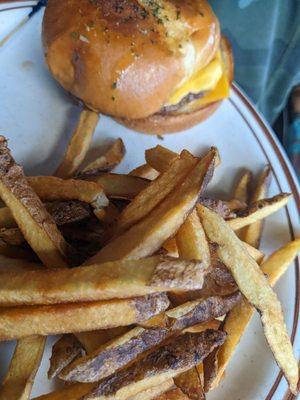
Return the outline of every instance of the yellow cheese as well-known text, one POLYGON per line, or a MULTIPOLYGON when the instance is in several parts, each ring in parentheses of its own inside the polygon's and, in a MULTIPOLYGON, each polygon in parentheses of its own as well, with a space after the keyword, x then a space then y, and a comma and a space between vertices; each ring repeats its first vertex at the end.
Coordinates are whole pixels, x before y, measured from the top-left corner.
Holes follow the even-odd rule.
POLYGON ((215 59, 210 62, 205 68, 203 68, 191 77, 188 81, 174 91, 166 105, 167 106, 177 104, 187 95, 191 93, 197 94, 203 91, 209 91, 213 89, 217 84, 221 78, 224 73, 224 68, 222 58, 219 50, 215 59))

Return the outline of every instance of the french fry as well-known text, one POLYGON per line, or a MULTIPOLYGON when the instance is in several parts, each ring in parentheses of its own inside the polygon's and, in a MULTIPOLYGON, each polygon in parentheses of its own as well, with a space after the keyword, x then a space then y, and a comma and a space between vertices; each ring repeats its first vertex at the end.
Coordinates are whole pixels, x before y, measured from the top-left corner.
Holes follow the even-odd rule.
POLYGON ((143 178, 150 180, 154 180, 159 176, 159 172, 157 171, 149 165, 148 164, 144 164, 132 170, 129 174, 130 175, 131 175, 143 178))
POLYGON ((220 349, 220 346, 212 351, 203 362, 204 382, 204 389, 205 393, 209 392, 211 390, 218 373, 219 366, 218 365, 218 357, 220 349))
POLYGON ((268 283, 263 272, 254 260, 249 255, 234 233, 222 218, 207 208, 200 206, 198 209, 199 215, 205 231, 209 239, 217 243, 218 247, 216 251, 219 258, 231 271, 241 291, 247 300, 259 311, 261 318, 265 335, 271 349, 278 364, 289 382, 290 388, 293 393, 297 393, 297 386, 299 375, 297 362, 294 356, 292 346, 286 328, 280 303, 268 283))
POLYGON ((0 398, 4 400, 27 400, 30 395, 35 376, 37 371, 43 354, 46 338, 39 336, 31 336, 18 341, 9 368, 9 370, 2 383, 0 389, 0 398))
POLYGON ((130 396, 130 400, 149 400, 156 399, 156 398, 174 387, 174 383, 173 379, 168 379, 157 386, 149 388, 131 397, 130 396))
MULTIPOLYGON (((230 228, 234 230, 237 230, 253 223, 261 220, 269 216, 277 211, 286 205, 289 200, 291 195, 287 193, 283 193, 268 199, 260 200, 249 207, 245 210, 240 212, 239 217, 227 220, 227 223, 230 228)), ((200 209, 202 207, 199 205, 200 209)))
POLYGON ((58 230, 53 219, 47 212, 43 204, 30 187, 24 175, 22 168, 16 164, 11 155, 4 137, 0 137, 0 160, 4 165, 0 171, 0 196, 9 208, 14 218, 28 243, 46 266, 67 267, 66 259, 69 249, 67 244, 58 230))
POLYGON ((103 174, 91 175, 86 178, 89 181, 95 182, 99 184, 103 187, 105 193, 109 198, 116 199, 132 200, 144 189, 149 185, 150 181, 146 179, 131 175, 118 174, 112 173, 103 174))
POLYGON ((123 234, 112 240, 87 262, 89 264, 125 258, 132 259, 137 259, 152 254, 160 248, 165 241, 175 233, 185 220, 188 214, 194 207, 200 194, 210 179, 214 169, 215 151, 211 150, 204 159, 198 162, 177 190, 172 192, 146 217, 123 234))
POLYGON ((189 369, 190 367, 199 363, 217 346, 224 342, 226 336, 225 332, 208 330, 197 334, 193 334, 187 333, 176 338, 173 341, 150 353, 134 364, 126 369, 118 372, 111 377, 106 378, 98 383, 96 387, 89 394, 84 396, 82 400, 95 399, 109 399, 122 400, 127 398, 150 387, 157 386, 166 380, 172 378, 189 369))
POLYGON ((154 315, 163 311, 168 307, 169 303, 167 296, 162 294, 130 299, 103 301, 84 303, 77 303, 61 304, 53 306, 34 306, 7 308, 0 309, 0 340, 11 340, 37 334, 44 335, 80 332, 99 329, 105 329, 120 326, 124 326, 148 319, 154 315))
POLYGON ((166 250, 168 256, 175 257, 173 258, 177 258, 179 257, 178 250, 177 246, 176 239, 175 237, 171 237, 164 242, 162 246, 163 249, 166 250))
POLYGON ((238 200, 247 204, 249 203, 250 198, 249 193, 250 195, 250 186, 252 182, 253 177, 251 172, 249 171, 245 171, 238 181, 233 193, 233 198, 238 200))
POLYGON ((124 144, 121 138, 118 138, 109 148, 106 153, 87 165, 82 171, 80 171, 79 175, 85 175, 96 174, 100 172, 110 172, 121 162, 125 155, 126 151, 124 144))
MULTIPOLYGON (((236 216, 235 214, 225 201, 220 200, 216 199, 206 198, 201 197, 198 202, 216 212, 224 218, 224 219, 232 217, 235 218, 236 216)), ((240 202, 238 206, 241 206, 240 202)), ((243 210, 246 207, 242 207, 243 210)), ((229 204, 232 205, 232 203, 229 204)))
POLYGON ((76 358, 82 355, 83 351, 80 343, 75 336, 71 334, 67 334, 62 336, 52 347, 52 352, 50 360, 50 367, 48 371, 48 378, 51 379, 55 377, 69 364, 76 358))
POLYGON ((85 180, 71 179, 63 179, 52 176, 35 176, 27 178, 30 185, 39 197, 44 201, 67 200, 77 200, 89 203, 96 209, 108 206, 108 200, 101 185, 94 182, 90 182, 85 180))
POLYGON ((203 390, 200 376, 196 367, 193 367, 174 378, 174 382, 177 387, 181 389, 181 390, 189 399, 194 400, 205 400, 205 394, 203 390))
MULTIPOLYGON (((254 313, 254 308, 245 301, 243 301, 230 311, 225 321, 224 329, 228 334, 226 341, 221 347, 218 356, 218 373, 212 383, 212 388, 216 387, 219 383, 232 356, 246 328, 254 313)), ((300 238, 299 238, 285 245, 273 253, 261 266, 263 273, 267 275, 269 283, 274 287, 276 283, 286 271, 300 250, 300 238)))
POLYGON ((126 298, 133 297, 138 297, 154 293, 165 292, 176 290, 183 291, 201 289, 207 272, 201 262, 174 259, 167 257, 158 256, 137 260, 129 260, 119 261, 70 269, 25 271, 14 274, 9 272, 0 274, 0 306, 38 305, 83 302, 126 298))
POLYGON ((161 173, 167 171, 167 170, 172 162, 178 157, 179 157, 178 154, 162 146, 158 145, 157 146, 151 149, 146 150, 145 153, 145 157, 147 164, 151 166, 153 168, 161 173))
POLYGON ((64 155, 64 157, 61 163, 55 172, 55 176, 62 178, 68 178, 73 176, 78 170, 86 155, 90 145, 95 130, 99 120, 99 115, 92 111, 85 109, 81 113, 77 125, 64 155))
POLYGON ((135 327, 119 337, 103 345, 93 352, 74 361, 61 371, 59 377, 64 380, 78 382, 95 382, 107 377, 126 366, 146 351, 159 344, 167 338, 170 334, 166 328, 145 329, 141 327, 135 327))
POLYGON ((188 398, 178 387, 177 389, 173 389, 155 398, 154 400, 188 400, 188 398))
POLYGON ((192 156, 183 156, 177 158, 172 162, 167 170, 158 177, 155 181, 151 182, 149 186, 139 193, 126 208, 122 211, 120 215, 113 234, 117 235, 125 231, 148 215, 148 214, 180 184, 197 163, 197 159, 192 156))
POLYGON ((80 341, 81 344, 88 354, 96 350, 101 346, 115 338, 122 335, 130 329, 129 327, 125 327, 121 326, 122 327, 118 327, 109 329, 98 330, 86 332, 81 332, 76 334, 76 338, 80 341))
MULTIPOLYGON (((258 180, 258 182, 253 194, 250 200, 250 204, 256 203, 256 202, 265 198, 268 196, 268 192, 271 180, 271 169, 268 165, 261 174, 258 180)), ((243 233, 243 240, 247 243, 251 245, 256 248, 259 248, 261 237, 263 226, 263 221, 260 220, 248 226, 243 233)))

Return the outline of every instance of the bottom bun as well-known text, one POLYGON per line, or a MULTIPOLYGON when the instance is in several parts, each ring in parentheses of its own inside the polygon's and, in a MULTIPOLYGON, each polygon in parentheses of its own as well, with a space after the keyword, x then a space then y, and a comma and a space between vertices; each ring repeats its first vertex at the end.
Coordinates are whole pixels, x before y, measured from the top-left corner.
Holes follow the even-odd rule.
POLYGON ((190 128, 206 119, 215 112, 222 102, 223 101, 217 101, 199 109, 193 112, 188 113, 176 114, 155 114, 143 119, 135 119, 133 120, 117 118, 115 120, 121 124, 129 128, 142 133, 151 134, 162 134, 173 133, 185 130, 190 128))

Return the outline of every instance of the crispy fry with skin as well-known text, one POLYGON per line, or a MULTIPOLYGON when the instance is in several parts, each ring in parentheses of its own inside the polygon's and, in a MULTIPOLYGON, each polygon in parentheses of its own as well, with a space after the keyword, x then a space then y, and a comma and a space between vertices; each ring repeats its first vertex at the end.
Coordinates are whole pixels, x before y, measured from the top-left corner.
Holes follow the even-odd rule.
POLYGON ((77 357, 83 354, 83 350, 80 343, 75 336, 71 334, 68 334, 63 336, 54 344, 52 348, 52 352, 50 360, 50 367, 48 371, 48 379, 51 379, 58 375, 61 371, 77 357))
POLYGON ((174 382, 177 387, 180 388, 183 393, 191 400, 205 400, 206 396, 202 387, 201 379, 198 372, 197 368, 194 367, 174 378, 174 382))
POLYGON ((96 174, 100 172, 110 172, 121 162, 125 155, 126 151, 124 144, 121 138, 118 138, 109 148, 106 153, 87 165, 82 171, 80 171, 79 175, 90 175, 96 174))
POLYGON ((37 371, 43 354, 46 338, 39 336, 31 336, 18 341, 9 368, 9 370, 0 387, 0 398, 4 400, 27 400, 30 395, 35 376, 37 371))
POLYGON ((108 204, 108 200, 101 185, 94 182, 90 182, 85 180, 71 179, 63 179, 52 176, 36 176, 27 178, 30 185, 40 198, 44 201, 67 200, 77 200, 89 203, 95 208, 106 207, 108 204))
POLYGON ((125 327, 121 326, 123 327, 119 327, 108 329, 98 330, 86 332, 81 332, 76 334, 76 338, 80 341, 81 344, 88 354, 96 350, 101 346, 115 338, 122 335, 130 329, 129 327, 125 327))
MULTIPOLYGON (((258 182, 255 189, 253 194, 250 199, 250 204, 256 203, 258 201, 264 199, 268 196, 269 187, 271 182, 271 169, 268 165, 264 170, 259 177, 258 182)), ((247 243, 251 245, 256 248, 259 248, 262 233, 263 225, 263 221, 260 220, 250 225, 244 230, 243 235, 243 240, 247 243)))
POLYGON ((147 164, 144 164, 132 170, 129 174, 130 175, 131 175, 143 178, 150 180, 154 180, 159 176, 159 172, 147 164))
POLYGON ((264 199, 257 202, 253 204, 245 210, 240 212, 237 218, 227 220, 227 223, 230 228, 234 230, 237 230, 261 220, 269 216, 285 206, 288 202, 292 194, 283 193, 273 197, 269 199, 264 199))
POLYGON ((109 198, 116 199, 132 200, 143 190, 150 184, 150 180, 131 175, 118 174, 112 173, 106 173, 104 174, 91 175, 86 178, 89 181, 95 182, 99 184, 103 187, 104 191, 109 198))
POLYGON ((123 234, 112 240, 86 263, 89 264, 125 258, 132 259, 138 259, 152 254, 160 248, 165 241, 175 233, 185 220, 194 207, 201 192, 210 180, 213 173, 215 160, 215 151, 211 150, 204 158, 195 165, 179 188, 170 193, 150 214, 123 234))
MULTIPOLYGON (((212 388, 216 387, 219 383, 226 368, 246 328, 254 313, 254 308, 245 301, 243 301, 230 311, 225 321, 224 329, 228 334, 227 340, 221 348, 218 357, 218 373, 212 384, 212 388)), ((300 250, 300 237, 282 247, 276 251, 263 263, 261 269, 268 277, 268 281, 273 287, 276 283, 286 271, 300 250)))
POLYGON ((93 135, 99 120, 99 115, 93 111, 87 110, 89 109, 84 109, 81 113, 77 125, 64 155, 63 159, 61 163, 55 172, 54 175, 61 178, 68 178, 73 176, 78 170, 86 155, 93 137, 93 135))
POLYGON ((117 235, 125 231, 148 215, 148 214, 180 184, 197 163, 197 159, 192 156, 184 156, 177 158, 171 163, 169 168, 163 173, 145 189, 136 196, 133 200, 121 213, 117 222, 114 234, 117 235))
POLYGON ((77 303, 61 304, 53 306, 34 306, 7 308, 0 309, 0 340, 11 340, 37 334, 41 335, 60 334, 110 328, 128 325, 151 318, 152 316, 165 310, 169 304, 168 297, 164 294, 156 294, 138 298, 82 303, 77 303))
POLYGON ((69 249, 67 244, 58 230, 54 221, 48 213, 40 200, 29 185, 24 175, 22 168, 16 164, 11 155, 5 138, 1 136, 0 141, 0 161, 1 165, 0 174, 0 196, 9 208, 14 218, 28 243, 46 266, 67 267, 68 265, 66 259, 69 249))
POLYGON ((0 274, 0 306, 40 305, 82 302, 137 297, 155 293, 177 290, 182 291, 201 289, 207 272, 201 262, 176 259, 160 256, 156 256, 139 260, 126 260, 69 269, 25 271, 14 274, 9 272, 0 274))
POLYGON ((157 145, 157 146, 151 149, 146 150, 145 153, 145 157, 147 164, 151 166, 153 168, 161 173, 167 171, 170 165, 179 155, 176 153, 160 145, 157 145))
POLYGON ((187 333, 176 338, 171 342, 152 352, 126 369, 118 372, 111 377, 106 378, 100 382, 94 390, 89 394, 83 397, 84 400, 91 399, 108 399, 123 400, 147 388, 158 385, 168 379, 172 378, 189 369, 190 367, 199 363, 217 346, 224 342, 226 336, 225 332, 208 330, 197 334, 193 334, 187 333))
POLYGON ((252 182, 253 177, 251 171, 247 171, 242 174, 242 175, 238 181, 233 193, 233 198, 245 203, 248 204, 250 199, 249 195, 250 193, 250 186, 252 182))
POLYGON ((247 300, 258 310, 260 314, 265 335, 271 349, 278 364, 289 382, 290 388, 293 393, 297 393, 297 386, 299 375, 297 362, 293 354, 292 346, 286 328, 280 303, 276 295, 268 284, 263 272, 255 261, 249 255, 234 233, 222 218, 207 208, 201 206, 198 209, 199 215, 205 231, 209 239, 218 245, 216 252, 219 258, 231 271, 241 291, 247 300))

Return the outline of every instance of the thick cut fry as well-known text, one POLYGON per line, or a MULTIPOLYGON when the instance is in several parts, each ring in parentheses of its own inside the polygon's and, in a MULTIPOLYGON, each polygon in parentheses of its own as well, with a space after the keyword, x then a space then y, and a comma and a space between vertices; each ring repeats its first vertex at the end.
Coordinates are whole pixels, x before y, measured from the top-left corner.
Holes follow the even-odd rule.
POLYGON ((125 367, 143 353, 155 346, 159 344, 169 336, 168 330, 164 328, 158 329, 146 329, 139 327, 132 329, 128 332, 102 346, 91 354, 84 356, 68 365, 60 374, 59 377, 64 380, 78 382, 96 382, 108 376, 125 367))
POLYGON ((100 172, 107 172, 112 170, 121 162, 125 155, 126 151, 124 144, 121 138, 118 138, 109 148, 106 153, 87 165, 79 174, 79 176, 83 174, 84 175, 96 174, 100 172))
MULTIPOLYGON (((254 313, 254 308, 245 301, 244 300, 230 311, 225 321, 224 329, 228 334, 226 342, 221 347, 218 356, 218 373, 212 383, 212 388, 218 385, 233 354, 251 318, 254 313)), ((287 244, 276 251, 264 262, 261 268, 264 274, 268 275, 268 281, 273 287, 276 283, 286 271, 300 250, 300 238, 287 244)))
POLYGON ((205 395, 204 391, 202 387, 201 379, 199 375, 198 371, 196 367, 194 367, 174 378, 174 382, 177 387, 180 388, 183 393, 187 395, 188 399, 193 400, 205 400, 205 395))
POLYGON ((125 231, 148 215, 151 211, 177 187, 183 182, 185 178, 199 160, 191 156, 183 156, 175 159, 170 165, 169 168, 146 188, 136 196, 133 200, 121 213, 116 226, 114 234, 117 235, 125 231))
POLYGON ((146 150, 145 153, 145 158, 148 164, 153 168, 161 173, 167 171, 167 170, 172 162, 179 156, 178 154, 162 146, 158 145, 157 146, 151 149, 146 150))
POLYGON ((154 293, 165 292, 176 290, 181 291, 194 290, 202 288, 206 271, 201 262, 176 259, 160 256, 137 260, 126 260, 69 269, 26 271, 16 274, 8 272, 0 274, 0 306, 36 305, 81 302, 126 298, 143 296, 154 293))
POLYGON ((52 306, 41 306, 5 308, 0 310, 0 340, 9 340, 16 339, 36 334, 42 335, 57 334, 103 329, 119 326, 124 326, 148 319, 154 315, 163 311, 168 307, 169 303, 167 296, 163 294, 158 295, 151 295, 139 298, 83 303, 77 303, 63 304, 52 306))
MULTIPOLYGON (((252 196, 251 195, 250 204, 256 203, 258 201, 264 199, 268 196, 269 187, 271 182, 271 170, 270 166, 267 166, 259 177, 257 185, 252 196)), ((243 236, 243 240, 247 243, 251 245, 256 248, 259 248, 262 233, 263 225, 263 221, 258 221, 246 227, 243 236)))
POLYGON ((245 171, 237 183, 233 193, 233 198, 245 203, 248 204, 250 199, 249 196, 250 190, 250 186, 252 182, 253 177, 251 172, 249 171, 245 171))
POLYGON ((46 341, 46 337, 36 336, 31 336, 18 341, 13 357, 10 364, 8 372, 1 385, 0 390, 0 398, 3 400, 26 400, 29 398, 34 380, 36 374, 42 357, 46 341))
POLYGON ((63 179, 52 176, 35 176, 27 178, 30 185, 40 198, 44 201, 67 200, 77 200, 89 203, 95 208, 106 207, 108 204, 108 200, 101 185, 94 182, 90 182, 85 180, 71 179, 63 179))
POLYGON ((92 111, 85 109, 81 113, 76 127, 71 139, 65 152, 63 160, 56 171, 54 175, 61 178, 68 178, 73 176, 78 170, 86 155, 90 145, 95 130, 99 120, 99 115, 92 111))
POLYGON ((101 346, 115 338, 122 335, 130 329, 129 327, 115 327, 117 328, 106 329, 87 332, 81 332, 76 334, 76 337, 84 348, 88 354, 96 350, 101 346))
POLYGON ((130 396, 130 400, 150 400, 155 399, 162 394, 171 389, 174 388, 174 383, 173 379, 168 379, 160 384, 160 385, 147 389, 131 397, 130 396))
POLYGON ((54 344, 52 348, 52 352, 50 360, 50 367, 48 371, 48 378, 51 379, 58 375, 61 371, 77 357, 82 355, 83 350, 79 342, 74 335, 69 334, 63 336, 54 344))
MULTIPOLYGON (((234 230, 237 230, 253 223, 261 220, 269 216, 277 211, 286 205, 292 195, 285 193, 283 193, 268 199, 261 200, 255 203, 245 210, 240 212, 238 217, 233 219, 227 220, 227 223, 230 228, 234 230)), ((200 209, 202 207, 199 205, 200 209)))
POLYGON ((58 230, 53 219, 47 212, 44 206, 29 185, 24 175, 22 168, 15 163, 7 147, 7 143, 4 137, 0 137, 0 160, 1 164, 0 175, 0 196, 9 208, 13 216, 24 236, 26 240, 45 265, 60 267, 66 267, 68 262, 64 261, 69 249, 67 244, 58 230))
POLYGON ((91 399, 109 399, 122 400, 127 398, 150 387, 156 386, 168 379, 172 378, 187 370, 193 366, 199 363, 217 346, 223 343, 226 337, 225 332, 208 330, 197 334, 193 334, 187 333, 175 339, 170 343, 165 345, 149 354, 126 369, 118 372, 111 377, 106 378, 100 382, 94 390, 89 394, 83 397, 84 400, 91 399))
POLYGON ((150 182, 149 180, 131 175, 126 175, 110 173, 104 174, 99 174, 92 176, 92 175, 85 178, 89 181, 95 182, 99 184, 103 187, 105 193, 109 198, 118 199, 131 200, 135 198, 140 192, 148 186, 150 182))
POLYGON ((152 254, 160 248, 166 240, 174 234, 182 224, 194 207, 201 192, 206 186, 212 176, 214 168, 215 151, 211 150, 206 157, 199 161, 186 178, 179 188, 170 193, 150 214, 123 234, 114 239, 87 262, 89 264, 125 258, 132 259, 138 259, 152 254))
POLYGON ((216 251, 219 258, 231 271, 241 291, 247 300, 259 311, 261 318, 265 335, 271 349, 278 364, 289 382, 290 388, 293 393, 297 393, 297 385, 299 377, 297 361, 294 356, 292 346, 286 328, 280 303, 275 294, 269 285, 262 271, 252 257, 251 258, 246 250, 234 233, 222 218, 207 208, 200 206, 198 209, 202 224, 209 240, 214 241, 218 246, 216 251))
POLYGON ((154 400, 188 400, 188 398, 178 387, 177 389, 173 389, 155 398, 154 400))
POLYGON ((201 260, 205 268, 209 267, 211 262, 210 257, 210 251, 208 243, 206 239, 205 234, 196 211, 193 211, 183 224, 179 229, 176 236, 176 242, 178 250, 178 253, 181 258, 188 259, 201 260))
POLYGON ((147 164, 144 164, 132 170, 129 174, 135 176, 147 179, 153 181, 151 180, 155 180, 159 175, 159 172, 147 164))

